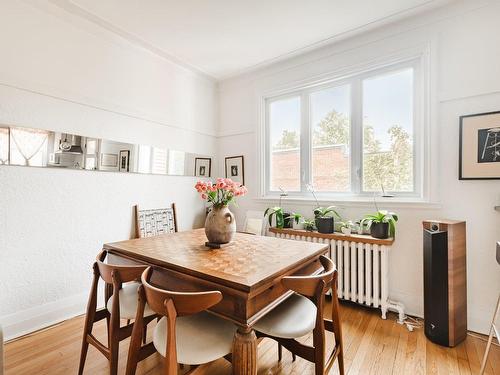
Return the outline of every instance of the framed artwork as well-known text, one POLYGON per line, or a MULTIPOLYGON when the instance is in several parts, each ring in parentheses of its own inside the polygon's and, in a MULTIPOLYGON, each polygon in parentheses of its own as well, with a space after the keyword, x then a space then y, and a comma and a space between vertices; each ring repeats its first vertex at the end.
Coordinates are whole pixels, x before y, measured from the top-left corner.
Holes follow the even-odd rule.
POLYGON ((460 118, 459 163, 459 180, 473 180, 500 179, 500 111, 494 112, 484 113, 462 116, 460 118))
POLYGON ((231 157, 225 157, 225 177, 231 179, 236 182, 238 182, 244 186, 244 156, 233 156, 231 157))
POLYGON ((120 156, 119 171, 122 172, 129 172, 129 164, 130 150, 121 150, 120 152, 120 156))
POLYGON ((211 175, 211 158, 195 158, 195 176, 198 177, 210 177, 211 175))
POLYGON ((111 168, 117 168, 118 166, 118 155, 116 154, 103 153, 102 155, 101 153, 101 165, 102 167, 111 168))

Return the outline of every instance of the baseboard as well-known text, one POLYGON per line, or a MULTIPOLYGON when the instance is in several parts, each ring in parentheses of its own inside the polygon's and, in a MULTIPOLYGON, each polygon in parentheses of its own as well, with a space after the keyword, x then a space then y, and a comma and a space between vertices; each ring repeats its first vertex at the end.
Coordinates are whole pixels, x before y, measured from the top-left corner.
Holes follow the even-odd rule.
POLYGON ((8 341, 58 323, 82 314, 85 312, 88 297, 88 293, 83 293, 72 296, 42 305, 34 307, 12 314, 0 317, 0 325, 2 325, 4 332, 4 340, 8 341))

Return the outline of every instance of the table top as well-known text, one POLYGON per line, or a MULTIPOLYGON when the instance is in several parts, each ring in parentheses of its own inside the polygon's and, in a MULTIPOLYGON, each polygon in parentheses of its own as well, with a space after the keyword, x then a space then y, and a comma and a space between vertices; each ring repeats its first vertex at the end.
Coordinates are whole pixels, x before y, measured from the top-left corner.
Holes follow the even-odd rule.
POLYGON ((161 235, 153 237, 129 240, 105 244, 104 248, 113 252, 142 260, 148 263, 180 271, 238 289, 248 291, 258 287, 270 279, 291 270, 328 250, 328 244, 303 242, 241 233, 236 233, 233 241, 229 246, 219 249, 209 249, 204 245, 207 240, 203 228, 187 231, 161 235))

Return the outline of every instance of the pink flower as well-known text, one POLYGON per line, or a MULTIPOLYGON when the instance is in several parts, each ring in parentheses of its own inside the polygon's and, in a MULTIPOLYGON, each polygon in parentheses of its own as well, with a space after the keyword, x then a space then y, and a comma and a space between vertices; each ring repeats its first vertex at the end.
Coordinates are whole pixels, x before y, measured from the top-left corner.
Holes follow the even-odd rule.
POLYGON ((201 194, 201 198, 205 200, 205 198, 206 200, 208 196, 206 195, 208 194, 203 193, 201 194))

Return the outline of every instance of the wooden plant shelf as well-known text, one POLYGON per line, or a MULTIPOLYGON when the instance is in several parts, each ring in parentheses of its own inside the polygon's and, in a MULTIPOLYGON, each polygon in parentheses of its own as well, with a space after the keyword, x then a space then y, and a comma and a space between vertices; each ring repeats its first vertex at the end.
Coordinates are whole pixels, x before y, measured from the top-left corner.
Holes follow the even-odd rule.
POLYGON ((380 245, 391 246, 394 242, 394 238, 382 239, 375 238, 369 235, 365 235, 355 234, 346 235, 342 233, 336 233, 326 234, 320 233, 316 231, 310 231, 295 229, 282 229, 271 227, 268 232, 279 234, 286 234, 290 235, 317 238, 321 238, 325 239, 346 241, 360 243, 375 244, 380 245))

